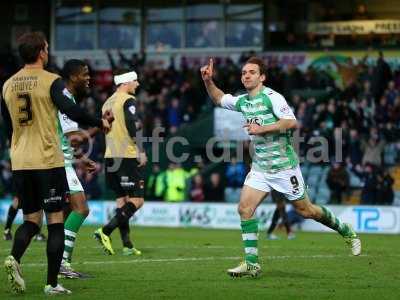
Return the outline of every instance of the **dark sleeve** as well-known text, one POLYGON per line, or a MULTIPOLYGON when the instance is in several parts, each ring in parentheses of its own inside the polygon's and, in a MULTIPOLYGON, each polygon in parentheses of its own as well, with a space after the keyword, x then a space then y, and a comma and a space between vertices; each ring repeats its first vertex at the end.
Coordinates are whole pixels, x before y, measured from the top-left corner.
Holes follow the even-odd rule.
POLYGON ((127 100, 126 101, 123 108, 124 110, 125 121, 126 127, 130 136, 135 139, 137 130, 136 126, 136 122, 138 121, 134 100, 132 98, 127 100))
POLYGON ((1 102, 0 106, 1 114, 3 119, 4 125, 6 132, 8 138, 11 143, 11 141, 13 128, 12 127, 12 123, 10 115, 4 99, 2 98, 4 97, 0 97, 1 98, 1 102))
POLYGON ((58 109, 63 113, 67 115, 70 119, 80 124, 93 127, 97 127, 102 128, 102 123, 101 119, 93 117, 85 111, 63 94, 63 89, 64 91, 65 86, 61 78, 55 80, 51 86, 50 90, 50 94, 53 102, 58 109))

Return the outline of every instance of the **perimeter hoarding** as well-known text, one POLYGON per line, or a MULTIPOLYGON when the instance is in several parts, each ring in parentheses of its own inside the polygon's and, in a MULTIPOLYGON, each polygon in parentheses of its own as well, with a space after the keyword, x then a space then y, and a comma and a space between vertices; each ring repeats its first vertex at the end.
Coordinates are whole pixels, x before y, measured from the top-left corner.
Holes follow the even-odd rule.
MULTIPOLYGON (((152 202, 148 201, 134 216, 132 223, 141 226, 172 227, 194 227, 228 229, 240 229, 240 220, 237 211, 237 205, 229 203, 192 203, 188 202, 176 203, 152 202)), ((328 206, 342 221, 351 223, 356 231, 362 233, 400 234, 400 207, 390 206, 328 206)), ((85 222, 86 225, 96 225, 105 224, 114 213, 115 206, 115 202, 109 201, 89 201, 90 213, 85 222)), ((276 205, 264 204, 259 206, 256 212, 256 217, 259 219, 260 229, 264 231, 269 225, 276 205)), ((308 231, 332 231, 312 220, 306 220, 300 224, 301 230, 308 231)), ((0 200, 0 221, 4 223, 6 218, 10 200, 0 200)), ((16 220, 17 224, 22 222, 21 210, 19 212, 16 220)), ((288 210, 292 209, 288 204, 288 210)))

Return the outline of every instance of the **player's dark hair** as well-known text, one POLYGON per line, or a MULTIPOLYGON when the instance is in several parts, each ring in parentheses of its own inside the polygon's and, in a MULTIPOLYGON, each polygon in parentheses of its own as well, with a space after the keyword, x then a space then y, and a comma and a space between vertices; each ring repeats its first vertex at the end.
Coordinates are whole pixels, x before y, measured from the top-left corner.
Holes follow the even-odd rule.
POLYGON ((20 37, 19 37, 17 41, 19 54, 24 64, 30 64, 36 62, 40 53, 40 51, 45 50, 46 44, 46 39, 45 35, 41 32, 30 32, 24 34, 20 37))
POLYGON ((267 68, 263 60, 260 58, 253 56, 248 59, 245 64, 255 64, 259 66, 260 74, 261 75, 267 75, 267 68))
POLYGON ((61 72, 61 77, 62 75, 63 79, 68 80, 72 77, 71 76, 77 75, 82 69, 83 68, 87 66, 87 65, 84 61, 76 59, 70 59, 65 63, 63 68, 61 72))

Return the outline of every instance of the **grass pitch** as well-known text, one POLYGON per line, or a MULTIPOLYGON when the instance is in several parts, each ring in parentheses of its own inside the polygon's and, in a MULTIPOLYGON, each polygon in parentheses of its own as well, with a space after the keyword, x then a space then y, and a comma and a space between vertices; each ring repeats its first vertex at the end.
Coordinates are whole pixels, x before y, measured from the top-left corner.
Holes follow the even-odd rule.
MULTIPOLYGON (((73 257, 73 266, 76 270, 93 275, 91 279, 61 279, 61 283, 74 293, 69 296, 56 296, 60 299, 178 299, 355 299, 400 299, 400 237, 393 235, 361 235, 364 250, 360 257, 352 257, 342 238, 338 234, 322 233, 298 233, 296 240, 286 240, 284 234, 279 234, 283 239, 275 241, 266 241, 264 232, 260 233, 259 249, 263 272, 261 278, 230 278, 226 273, 226 269, 237 265, 243 259, 240 231, 198 229, 192 228, 169 229, 165 228, 133 228, 131 234, 134 238, 135 246, 143 252, 142 256, 121 256, 122 248, 118 232, 113 233, 113 244, 116 255, 107 257, 92 236, 95 227, 83 227, 79 233, 73 257)), ((15 295, 10 292, 4 271, 4 266, 0 274, 0 299, 45 299, 43 292, 46 275, 46 266, 45 243, 33 242, 23 258, 22 270, 27 287, 25 295, 15 295)), ((12 243, 0 240, 1 264, 8 253, 12 243)))

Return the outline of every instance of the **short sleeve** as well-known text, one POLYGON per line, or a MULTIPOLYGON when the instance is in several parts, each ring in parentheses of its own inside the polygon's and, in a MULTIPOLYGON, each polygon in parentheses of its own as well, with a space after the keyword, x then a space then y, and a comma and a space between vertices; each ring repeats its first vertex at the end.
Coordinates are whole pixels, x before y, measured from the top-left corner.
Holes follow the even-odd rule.
POLYGON ((277 93, 273 93, 272 95, 268 95, 270 99, 272 104, 272 108, 275 115, 277 117, 280 119, 296 119, 295 115, 283 96, 277 93))
POLYGON ((221 107, 227 109, 231 110, 238 111, 238 110, 236 105, 239 98, 239 97, 232 96, 231 94, 224 94, 224 95, 221 99, 221 107))

